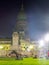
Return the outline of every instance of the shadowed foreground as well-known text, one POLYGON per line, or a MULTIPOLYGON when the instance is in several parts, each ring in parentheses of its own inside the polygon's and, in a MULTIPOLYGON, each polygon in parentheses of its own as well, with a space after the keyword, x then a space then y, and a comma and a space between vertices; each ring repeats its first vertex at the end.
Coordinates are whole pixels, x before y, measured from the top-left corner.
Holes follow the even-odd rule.
POLYGON ((0 65, 49 65, 49 60, 47 59, 37 59, 29 58, 25 58, 22 60, 15 60, 15 58, 0 58, 0 65))

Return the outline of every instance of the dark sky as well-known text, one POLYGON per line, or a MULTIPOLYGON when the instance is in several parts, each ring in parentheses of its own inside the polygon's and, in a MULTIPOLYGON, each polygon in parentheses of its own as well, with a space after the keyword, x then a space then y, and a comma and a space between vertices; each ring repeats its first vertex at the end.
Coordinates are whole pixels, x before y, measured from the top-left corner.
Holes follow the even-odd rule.
MULTIPOLYGON (((42 35, 48 32, 49 32, 49 0, 23 0, 23 4, 25 13, 27 17, 27 21, 29 24, 28 23, 29 29, 29 34, 31 39, 40 39, 38 38, 42 37, 42 35)), ((0 37, 11 37, 12 35, 12 33, 16 24, 16 22, 17 16, 20 10, 22 2, 22 0, 10 0, 12 1, 8 0, 1 0, 0 3, 0 37)))

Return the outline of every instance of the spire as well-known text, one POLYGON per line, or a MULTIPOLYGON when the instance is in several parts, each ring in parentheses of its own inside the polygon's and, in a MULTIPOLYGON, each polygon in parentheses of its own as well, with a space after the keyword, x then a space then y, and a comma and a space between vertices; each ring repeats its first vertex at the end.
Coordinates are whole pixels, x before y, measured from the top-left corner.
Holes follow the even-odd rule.
POLYGON ((21 10, 23 11, 24 10, 23 5, 23 0, 22 1, 21 10))

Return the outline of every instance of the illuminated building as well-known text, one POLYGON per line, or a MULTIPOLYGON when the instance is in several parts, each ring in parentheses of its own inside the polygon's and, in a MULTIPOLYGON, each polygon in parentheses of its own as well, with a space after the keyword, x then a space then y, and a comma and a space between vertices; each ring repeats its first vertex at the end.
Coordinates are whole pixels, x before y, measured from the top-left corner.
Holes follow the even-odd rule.
POLYGON ((30 43, 28 39, 27 40, 28 36, 27 23, 27 19, 25 14, 24 12, 23 3, 20 11, 17 17, 17 18, 16 22, 17 20, 15 29, 12 34, 12 38, 10 39, 5 39, 4 41, 2 37, 2 41, 0 38, 0 57, 1 55, 4 56, 5 56, 5 55, 9 53, 6 53, 13 50, 15 50, 20 52, 20 50, 25 51, 27 53, 25 50, 28 48, 26 47, 30 45, 30 43), (4 54, 4 53, 5 53, 6 54, 4 54), (2 54, 3 54, 3 55, 2 55, 2 54))

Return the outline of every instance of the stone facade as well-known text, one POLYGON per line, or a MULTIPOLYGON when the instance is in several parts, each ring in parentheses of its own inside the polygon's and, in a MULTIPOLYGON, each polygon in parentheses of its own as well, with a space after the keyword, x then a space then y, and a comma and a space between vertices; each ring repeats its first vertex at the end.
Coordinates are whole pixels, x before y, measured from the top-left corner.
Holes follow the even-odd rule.
MULTIPOLYGON (((25 40, 27 36, 26 32, 27 34, 27 26, 26 15, 25 15, 23 7, 22 7, 20 12, 19 13, 18 17, 17 18, 17 23, 15 31, 13 31, 12 38, 10 41, 8 39, 8 42, 9 42, 13 43, 9 45, 11 45, 9 50, 7 51, 11 51, 14 50, 19 51, 20 54, 20 51, 23 51, 21 47, 22 46, 24 45, 27 46, 31 43, 29 42, 28 42, 25 40)), ((8 54, 6 50, 1 50, 1 52, 0 57, 2 54, 5 55, 8 54), (4 53, 5 53, 6 54, 4 54, 4 53)), ((28 52, 26 51, 25 50, 26 53, 25 54, 28 52)), ((3 42, 3 41, 2 40, 2 42, 3 42)), ((5 42, 5 41, 4 40, 4 42, 5 42)), ((6 41, 6 42, 7 42, 7 41, 6 41)))
POLYGON ((19 36, 17 32, 13 32, 12 37, 12 44, 13 46, 17 46, 18 44, 19 36))

